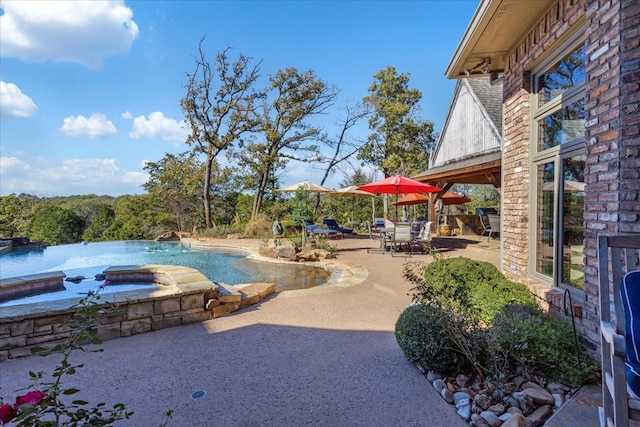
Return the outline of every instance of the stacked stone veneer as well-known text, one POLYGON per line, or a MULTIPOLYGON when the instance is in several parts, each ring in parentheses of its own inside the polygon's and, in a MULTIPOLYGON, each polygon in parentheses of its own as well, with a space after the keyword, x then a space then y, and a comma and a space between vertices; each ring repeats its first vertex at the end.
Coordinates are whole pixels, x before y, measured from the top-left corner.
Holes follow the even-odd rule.
MULTIPOLYGON (((640 4, 635 0, 560 0, 553 3, 540 20, 507 56, 507 65, 504 76, 503 188, 503 271, 512 279, 523 281, 530 275, 528 253, 534 249, 528 239, 529 225, 536 218, 529 218, 529 182, 534 176, 531 169, 530 102, 531 91, 529 70, 552 49, 579 26, 585 26, 586 42, 586 133, 585 268, 585 279, 583 297, 573 310, 582 317, 579 327, 583 338, 595 348, 599 346, 598 327, 599 323, 596 240, 599 233, 640 233, 640 4)), ((531 288, 548 302, 552 310, 559 311, 563 304, 562 291, 528 281, 531 288)))
MULTIPOLYGON (((119 315, 105 316, 99 319, 98 336, 103 340, 132 335, 207 320, 225 315, 247 305, 256 303, 275 291, 275 283, 257 283, 234 287, 212 282, 196 270, 187 267, 146 265, 139 266, 111 267, 104 272, 111 286, 117 287, 117 283, 153 283, 161 285, 159 290, 138 290, 115 293, 101 298, 106 303, 118 305, 119 315)), ((75 310, 72 306, 78 303, 79 298, 60 301, 3 307, 0 311, 0 361, 30 355, 30 348, 34 346, 48 347, 64 341, 71 333, 66 323, 73 317, 75 310)))

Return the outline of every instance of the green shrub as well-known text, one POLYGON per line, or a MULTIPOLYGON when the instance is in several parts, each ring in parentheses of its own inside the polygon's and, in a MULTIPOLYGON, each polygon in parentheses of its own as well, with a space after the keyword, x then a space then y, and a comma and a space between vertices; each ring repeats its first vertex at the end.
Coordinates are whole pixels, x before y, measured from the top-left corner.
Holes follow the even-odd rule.
POLYGON ((405 266, 403 273, 404 277, 415 285, 413 299, 425 303, 434 303, 463 312, 490 324, 504 306, 510 304, 535 304, 535 296, 523 285, 507 280, 494 265, 486 262, 477 261, 462 257, 446 259, 438 259, 427 265, 419 263, 410 263, 405 266))
POLYGON ((446 375, 454 375, 461 372, 477 372, 485 361, 481 357, 481 351, 484 347, 482 332, 470 322, 470 318, 433 305, 416 304, 408 307, 400 316, 395 327, 396 340, 407 358, 411 361, 419 364, 426 369, 436 371, 446 375))
POLYGON ((488 332, 488 352, 493 363, 492 370, 494 376, 504 372, 516 371, 527 376, 540 371, 549 381, 560 381, 575 385, 596 381, 598 377, 598 367, 581 346, 576 349, 572 326, 569 320, 556 318, 540 309, 519 305, 511 305, 505 307, 495 319, 493 326, 488 332), (580 365, 577 363, 580 356, 580 365))

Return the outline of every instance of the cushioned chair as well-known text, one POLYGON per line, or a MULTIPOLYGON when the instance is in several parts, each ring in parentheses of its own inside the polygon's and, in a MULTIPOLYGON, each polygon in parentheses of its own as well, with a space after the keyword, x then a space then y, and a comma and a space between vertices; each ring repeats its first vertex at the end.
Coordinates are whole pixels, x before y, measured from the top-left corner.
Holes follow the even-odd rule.
POLYGON ((638 318, 635 312, 640 306, 638 301, 633 302, 632 298, 638 297, 638 274, 634 270, 640 270, 640 234, 633 235, 598 236, 598 260, 601 355, 602 369, 602 406, 600 410, 601 425, 611 427, 628 427, 630 419, 640 421, 640 401, 628 392, 627 377, 629 371, 630 389, 637 385, 637 378, 633 375, 638 365, 636 333, 638 329, 638 318), (623 296, 635 307, 630 310, 624 307, 623 296), (627 276, 625 274, 635 272, 627 276), (630 330, 625 334, 626 329, 630 330))
POLYGON ((625 316, 626 374, 627 383, 631 396, 638 399, 640 395, 640 270, 636 270, 626 274, 622 280, 621 289, 621 298, 625 316))
POLYGON ((408 254, 410 257, 413 252, 412 249, 412 245, 411 224, 405 223, 398 223, 400 224, 395 224, 393 236, 392 236, 390 241, 391 249, 391 253, 393 257, 394 252, 401 250, 403 243, 407 245, 408 249, 408 254))
POLYGON ((330 230, 322 227, 317 226, 313 221, 309 220, 304 220, 303 223, 308 234, 317 236, 319 235, 329 237, 333 237, 337 236, 338 232, 334 230, 330 230))
POLYGON ((324 218, 323 223, 330 229, 345 234, 352 234, 354 230, 350 229, 341 227, 340 226, 336 220, 331 218, 324 218))
POLYGON ((421 225, 419 233, 415 236, 412 236, 412 246, 417 246, 419 245, 422 250, 422 245, 426 243, 430 243, 432 238, 431 233, 431 229, 432 221, 420 222, 421 225))
POLYGON ((369 221, 365 221, 370 239, 379 242, 380 247, 378 248, 367 248, 368 253, 372 252, 376 253, 384 253, 385 251, 384 242, 381 234, 375 232, 369 221))

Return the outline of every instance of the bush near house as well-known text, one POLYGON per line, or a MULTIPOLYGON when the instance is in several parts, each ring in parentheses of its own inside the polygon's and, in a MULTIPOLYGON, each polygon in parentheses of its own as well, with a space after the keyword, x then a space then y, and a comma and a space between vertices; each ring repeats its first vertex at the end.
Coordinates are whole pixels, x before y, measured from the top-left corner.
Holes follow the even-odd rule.
POLYGON ((575 386, 599 379, 598 367, 583 348, 576 349, 571 323, 564 319, 557 319, 544 312, 536 305, 534 296, 525 286, 507 280, 493 265, 464 258, 438 259, 428 265, 421 263, 409 263, 404 266, 403 276, 414 285, 413 292, 414 305, 408 307, 398 319, 395 330, 396 338, 407 358, 427 369, 437 371, 446 376, 455 376, 460 373, 479 376, 483 379, 504 385, 519 375, 526 380, 542 376, 551 381, 563 382, 575 386))

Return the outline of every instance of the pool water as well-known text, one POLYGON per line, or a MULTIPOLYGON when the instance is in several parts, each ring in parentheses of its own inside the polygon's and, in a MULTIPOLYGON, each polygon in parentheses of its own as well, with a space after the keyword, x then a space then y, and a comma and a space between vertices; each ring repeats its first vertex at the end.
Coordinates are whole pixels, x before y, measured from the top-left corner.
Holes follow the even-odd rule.
POLYGON ((67 277, 82 276, 92 279, 110 266, 148 264, 179 265, 195 268, 211 280, 231 285, 254 282, 274 282, 278 291, 313 287, 323 283, 329 278, 329 272, 321 268, 301 265, 264 262, 251 259, 237 252, 217 250, 192 250, 177 242, 135 241, 115 241, 80 244, 59 245, 36 249, 15 249, 0 255, 0 279, 53 271, 63 271, 67 277))

